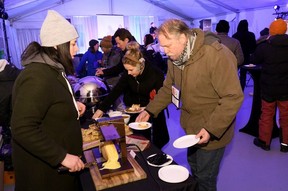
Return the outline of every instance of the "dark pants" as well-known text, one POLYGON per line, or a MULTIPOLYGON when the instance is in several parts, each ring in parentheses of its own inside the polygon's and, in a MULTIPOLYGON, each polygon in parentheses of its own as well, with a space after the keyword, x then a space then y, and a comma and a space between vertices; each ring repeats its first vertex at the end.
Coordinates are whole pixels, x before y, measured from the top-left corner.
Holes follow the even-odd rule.
POLYGON ((246 85, 246 80, 247 70, 246 70, 242 68, 240 68, 240 75, 239 73, 240 77, 239 75, 241 87, 244 92, 244 89, 246 85))
POLYGON ((152 141, 154 145, 160 149, 169 142, 169 135, 165 117, 164 110, 160 112, 157 118, 152 119, 153 128, 152 129, 152 141))
POLYGON ((219 149, 213 150, 207 150, 201 149, 194 147, 189 147, 187 152, 188 162, 191 168, 192 173, 194 177, 198 184, 198 191, 216 191, 217 189, 217 178, 219 171, 219 167, 224 154, 225 148, 225 147, 219 149))
POLYGON ((273 118, 275 114, 276 109, 276 105, 278 107, 279 111, 279 121, 281 129, 281 133, 280 142, 287 144, 288 144, 288 101, 278 101, 268 102, 262 99, 261 103, 262 103, 260 120, 259 121, 259 139, 265 142, 267 144, 265 145, 270 145, 271 140, 272 138, 273 122, 273 118))
MULTIPOLYGON (((164 113, 164 109, 163 111, 161 111, 157 117, 158 118, 150 118, 150 122, 152 123, 152 127, 151 129, 143 130, 133 130, 133 134, 143 136, 152 142, 156 147, 160 149, 166 144, 169 142, 169 135, 166 122, 166 118, 164 113)), ((134 115, 131 115, 130 122, 134 122, 138 114, 134 115)))

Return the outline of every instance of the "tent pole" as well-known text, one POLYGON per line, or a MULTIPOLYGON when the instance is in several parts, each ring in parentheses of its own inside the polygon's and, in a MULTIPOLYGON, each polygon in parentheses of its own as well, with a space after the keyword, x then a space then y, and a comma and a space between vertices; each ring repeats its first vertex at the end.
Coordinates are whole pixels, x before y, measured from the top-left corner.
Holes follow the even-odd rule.
POLYGON ((10 56, 9 48, 8 43, 7 31, 6 30, 5 19, 1 19, 3 20, 3 27, 4 37, 6 50, 7 56, 7 60, 10 64, 11 63, 10 56))

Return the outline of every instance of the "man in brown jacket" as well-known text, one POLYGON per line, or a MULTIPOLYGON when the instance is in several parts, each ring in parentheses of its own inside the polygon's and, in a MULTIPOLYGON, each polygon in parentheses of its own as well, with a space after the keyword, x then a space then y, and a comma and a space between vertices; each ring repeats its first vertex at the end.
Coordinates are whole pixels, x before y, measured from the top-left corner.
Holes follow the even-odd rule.
POLYGON ((243 95, 237 74, 236 63, 236 59, 232 52, 226 47, 219 43, 219 39, 214 34, 210 33, 205 34, 201 29, 190 29, 183 21, 172 19, 164 22, 158 29, 158 38, 160 44, 169 58, 167 75, 163 86, 153 100, 147 105, 146 110, 139 115, 136 121, 147 121, 150 116, 156 117, 160 111, 172 102, 181 109, 181 115, 180 122, 187 134, 195 134, 200 140, 197 146, 188 148, 188 160, 193 174, 199 186, 199 191, 208 190, 217 190, 217 186, 216 182, 220 164, 226 145, 231 141, 234 131, 234 127, 233 122, 243 100, 243 95))

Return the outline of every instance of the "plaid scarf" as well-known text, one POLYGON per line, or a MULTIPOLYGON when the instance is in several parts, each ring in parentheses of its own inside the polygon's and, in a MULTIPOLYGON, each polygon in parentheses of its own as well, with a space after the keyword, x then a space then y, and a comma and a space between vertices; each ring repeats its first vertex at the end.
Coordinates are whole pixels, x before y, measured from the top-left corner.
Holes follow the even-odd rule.
POLYGON ((180 59, 178 59, 174 61, 172 61, 173 64, 179 68, 181 69, 184 67, 182 67, 190 57, 191 54, 192 56, 192 50, 193 50, 196 39, 196 33, 193 34, 193 35, 189 37, 187 42, 186 46, 182 52, 179 58, 180 59), (189 51, 189 55, 188 53, 189 51))

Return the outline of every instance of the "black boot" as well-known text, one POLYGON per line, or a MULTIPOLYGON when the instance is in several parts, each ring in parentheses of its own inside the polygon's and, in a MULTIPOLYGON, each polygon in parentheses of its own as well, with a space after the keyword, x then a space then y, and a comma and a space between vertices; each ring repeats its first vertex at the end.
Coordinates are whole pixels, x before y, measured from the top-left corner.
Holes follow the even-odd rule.
POLYGON ((258 138, 255 138, 253 142, 254 144, 255 145, 261 148, 266 151, 269 151, 270 149, 270 145, 266 145, 266 143, 258 138))
POLYGON ((280 142, 280 151, 283 152, 288 152, 288 145, 284 143, 283 142, 283 136, 282 129, 280 126, 279 130, 280 128, 279 135, 280 140, 279 138, 280 142))
POLYGON ((281 143, 280 146, 280 151, 283 152, 288 152, 288 145, 284 143, 281 143))

